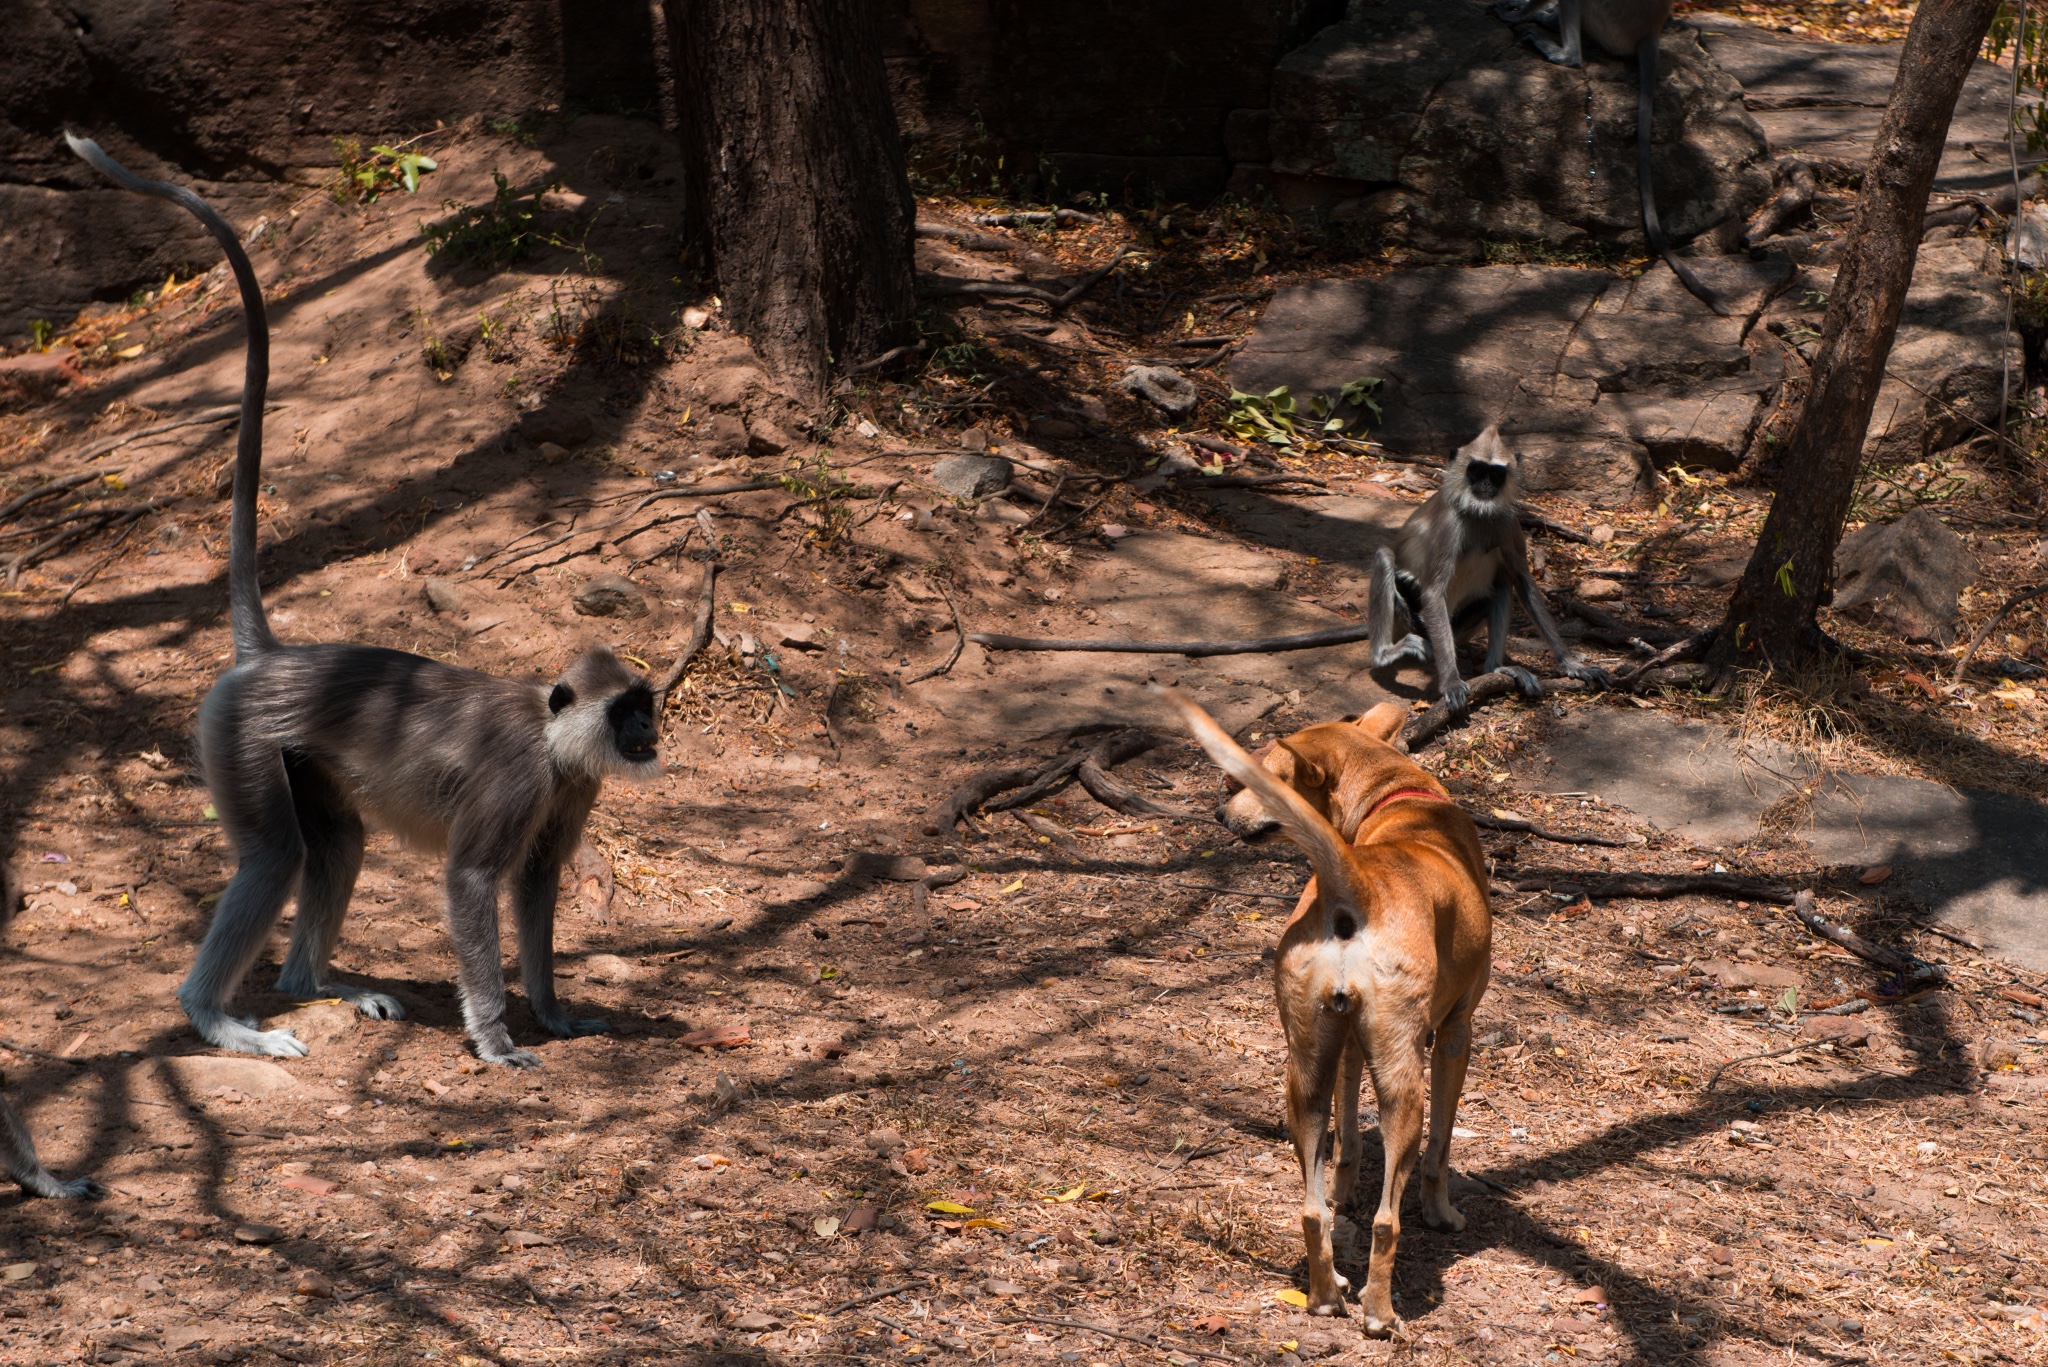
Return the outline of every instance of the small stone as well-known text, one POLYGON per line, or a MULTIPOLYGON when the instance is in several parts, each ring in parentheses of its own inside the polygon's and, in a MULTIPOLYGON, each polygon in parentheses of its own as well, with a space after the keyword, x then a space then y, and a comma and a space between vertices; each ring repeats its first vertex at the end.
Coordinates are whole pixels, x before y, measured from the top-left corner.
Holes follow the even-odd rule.
POLYGON ((999 497, 983 500, 978 511, 979 519, 1001 525, 1020 526, 1032 521, 1033 513, 999 497))
POLYGON ((505 1173, 499 1179, 499 1186, 506 1191, 515 1192, 522 1190, 527 1186, 527 1179, 519 1174, 515 1173, 505 1173))
POLYGON ((858 852, 849 857, 841 875, 848 880, 878 880, 904 882, 920 882, 930 874, 930 867, 923 858, 912 855, 891 855, 869 852, 858 852))
POLYGON ((585 961, 585 976, 588 981, 604 983, 621 984, 631 982, 641 975, 637 965, 620 956, 612 954, 594 954, 585 961))
POLYGON ((1146 400, 1171 417, 1178 419, 1192 413, 1199 401, 1199 390, 1193 382, 1177 370, 1163 366, 1132 366, 1117 383, 1118 389, 1146 400))
POLYGON ((1033 436, 1054 439, 1072 439, 1082 436, 1082 429, 1079 424, 1067 419, 1050 416, 1040 416, 1033 419, 1028 427, 1033 436))
POLYGON ((685 327, 695 330, 704 329, 712 318, 712 310, 699 306, 689 306, 682 311, 681 320, 685 327))
POLYGON ((823 651, 827 647, 818 627, 808 624, 768 623, 767 628, 768 634, 782 646, 805 651, 823 651))
POLYGON ((315 1269, 301 1269, 295 1279, 293 1289, 295 1294, 318 1299, 333 1299, 335 1295, 335 1287, 327 1277, 315 1269))
POLYGON ((747 424, 749 452, 761 456, 779 456, 792 445, 793 441, 777 424, 765 419, 757 419, 747 424))
POLYGON ((558 464, 569 456, 569 451, 565 447, 553 442, 543 442, 539 444, 539 453, 546 464, 553 465, 558 464))
POLYGON ((1613 580, 1596 576, 1582 579, 1577 586, 1577 597, 1589 602, 1609 601, 1623 597, 1627 591, 1623 585, 1613 580))
POLYGON ((32 1261, 9 1264, 0 1268, 0 1280, 13 1282, 26 1280, 34 1276, 40 1265, 32 1261))
POLYGON ((999 1278, 991 1278, 986 1283, 986 1289, 990 1295, 1005 1297, 1019 1296, 1025 1294, 1025 1287, 1013 1281, 999 1278))
POLYGON ((963 452, 974 453, 984 453, 989 449, 990 443, 989 435, 986 430, 980 427, 973 427, 963 431, 958 438, 958 445, 963 452))
POLYGON ((932 481, 949 494, 964 500, 982 499, 1001 492, 1010 484, 1012 468, 1009 462, 998 457, 962 454, 944 457, 935 464, 932 471, 932 481))
POLYGON ((464 610, 465 605, 461 594, 450 580, 437 577, 422 579, 421 587, 422 597, 432 611, 437 614, 450 615, 459 613, 464 610))
POLYGON ((1615 539, 1615 530, 1612 526, 1605 524, 1598 524, 1591 528, 1589 532, 1590 540, 1597 545, 1608 545, 1615 539))
POLYGON ((761 1311, 755 1310, 746 1312, 732 1320, 729 1327, 740 1332, 765 1332, 781 1327, 782 1321, 771 1315, 761 1311))
POLYGON ((887 1152, 904 1147, 906 1142, 901 1133, 893 1129, 882 1129, 869 1134, 862 1141, 867 1148, 878 1153, 887 1152))
POLYGON ((637 618, 648 614, 649 607, 645 597, 637 586, 621 576, 607 574, 590 579, 576 594, 573 601, 574 610, 580 615, 603 617, 620 616, 637 618))
POLYGON ((285 1230, 272 1225, 251 1223, 238 1225, 233 1231, 233 1237, 236 1242, 253 1245, 270 1245, 285 1238, 285 1230))
POLYGON ((506 1231, 503 1237, 509 1247, 522 1250, 531 1248, 553 1246, 557 1241, 541 1233, 516 1229, 506 1231))
POLYGON ((306 1174, 298 1174, 287 1178, 280 1184, 286 1188, 303 1192, 315 1196, 325 1196, 339 1189, 339 1184, 333 1181, 306 1174))
POLYGON ((873 1206, 860 1206, 849 1212, 842 1225, 842 1230, 850 1234, 858 1234, 875 1230, 881 1213, 873 1206))

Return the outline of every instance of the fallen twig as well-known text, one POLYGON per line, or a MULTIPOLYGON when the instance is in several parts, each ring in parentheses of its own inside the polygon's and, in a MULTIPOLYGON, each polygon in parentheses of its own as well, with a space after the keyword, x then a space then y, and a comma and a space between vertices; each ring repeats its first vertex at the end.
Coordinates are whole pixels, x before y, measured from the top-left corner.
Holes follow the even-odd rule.
POLYGON ((1138 1334, 1081 1321, 1019 1313, 1006 1317, 998 1317, 995 1322, 1004 1324, 1035 1323, 1073 1329, 1137 1343, 1164 1351, 1175 1351, 1194 1356, 1224 1362, 1237 1362, 1241 1360, 1229 1355, 1185 1345, 1174 1345, 1153 1335, 1138 1334))
POLYGON ((973 775, 936 807, 929 815, 925 824, 925 834, 934 836, 951 833, 966 814, 978 808, 991 797, 1031 782, 1041 772, 1036 768, 1012 768, 986 771, 973 775))
POLYGON ((1026 297, 1057 305, 1061 297, 1039 287, 1019 282, 964 280, 951 277, 925 276, 919 280, 918 294, 928 297, 942 297, 950 295, 969 295, 999 297, 1026 297))
POLYGON ((698 605, 690 637, 684 649, 656 686, 654 708, 656 719, 661 716, 669 693, 682 678, 689 664, 710 640, 715 606, 715 579, 717 568, 717 541, 712 527, 710 510, 700 508, 697 512, 697 523, 704 535, 705 549, 698 605))
POLYGON ((1979 953, 1985 952, 1984 946, 1958 933, 1931 922, 1917 920, 1911 923, 1915 928, 1979 953))
POLYGON ((963 652, 968 638, 956 603, 943 581, 934 579, 933 583, 947 603, 952 613, 956 636, 954 648, 944 663, 927 670, 905 681, 906 685, 949 673, 963 652))
MULTIPOLYGON (((1133 728, 1113 734, 1087 750, 1066 754, 1035 768, 992 770, 973 775, 933 811, 926 824, 926 835, 948 834, 964 815, 978 809, 994 812, 1024 807, 1052 793, 1077 777, 1083 767, 1092 764, 1098 784, 1110 767, 1156 746, 1160 740, 1141 729, 1133 728)), ((1101 783, 1102 794, 1090 786, 1089 791, 1114 810, 1129 812, 1116 804, 1125 794, 1121 784, 1101 783)), ((1183 817, 1188 814, 1167 809, 1143 814, 1183 817)))
POLYGON ((2006 600, 1974 635, 1958 662, 1952 676, 1952 683, 1960 684, 1967 668, 1978 649, 2011 610, 2028 601, 2048 594, 2048 582, 2025 589, 2006 600))
MULTIPOLYGON (((1412 750, 1428 742, 1459 719, 1441 699, 1408 725, 1403 734, 1403 743, 1412 750)), ((1520 683, 1514 674, 1498 671, 1468 679, 1469 706, 1474 707, 1501 697, 1520 693, 1520 683)), ((1561 677, 1539 680, 1541 696, 1592 691, 1595 686, 1580 680, 1561 677)))
POLYGON ((1328 489, 1328 482, 1314 477, 1285 474, 1255 476, 1206 476, 1192 477, 1186 482, 1175 482, 1172 487, 1182 490, 1196 490, 1222 488, 1249 488, 1283 484, 1303 484, 1328 489))
POLYGON ((1072 652, 1176 654, 1197 658, 1216 655, 1280 652, 1344 644, 1370 638, 1371 623, 1360 623, 1316 632, 1262 638, 1204 641, 1147 641, 1112 638, 1032 638, 989 633, 972 633, 967 639, 992 650, 1072 652))
POLYGON ((1160 744, 1159 738, 1141 730, 1131 730, 1110 738, 1091 751, 1075 769, 1075 779, 1101 804, 1126 815, 1148 815, 1182 819, 1197 819, 1199 815, 1158 802, 1140 793, 1109 774, 1108 768, 1160 744))
POLYGON ((826 1317, 836 1316, 848 1310, 892 1297, 904 1292, 917 1289, 925 1283, 919 1282, 911 1282, 880 1289, 846 1301, 825 1312, 826 1317))
POLYGON ((125 526, 107 553, 81 573, 65 590, 57 603, 60 608, 68 604, 76 593, 95 579, 99 573, 120 554, 121 548, 139 523, 142 514, 138 511, 127 515, 125 526))
POLYGON ((1560 596, 1558 602, 1565 613, 1617 637, 1615 644, 1626 644, 1629 640, 1640 639, 1654 643, 1659 646, 1687 638, 1681 633, 1644 624, 1630 624, 1585 601, 1569 596, 1560 596))
MULTIPOLYGON (((96 459, 120 447, 145 438, 191 426, 230 422, 239 418, 240 406, 236 404, 209 408, 185 417, 156 424, 105 440, 85 449, 76 457, 80 460, 96 459)), ((265 405, 266 414, 286 405, 274 402, 265 405)))
POLYGON ((1575 845, 1614 847, 1638 846, 1647 843, 1646 838, 1638 833, 1624 837, 1614 837, 1558 831, 1526 819, 1478 813, 1469 813, 1474 823, 1483 828, 1507 832, 1525 833, 1550 842, 1575 845))
POLYGON ((1517 519, 1523 527, 1538 529, 1576 544, 1588 545, 1595 544, 1591 536, 1554 520, 1527 506, 1516 504, 1517 519))
POLYGON ((1838 946, 1874 965, 1896 974, 1903 980, 1939 983, 1945 983, 1948 975, 1942 966, 1924 961, 1913 955, 1873 944, 1854 933, 1825 919, 1817 913, 1811 890, 1801 889, 1793 902, 1793 913, 1813 934, 1838 946))
POLYGON ((1020 211, 977 214, 970 216, 970 221, 981 226, 1013 227, 1049 223, 1063 224, 1072 223, 1100 223, 1100 217, 1072 209, 1057 209, 1050 211, 1020 211))
POLYGON ((969 250, 994 252, 1015 250, 1020 244, 1014 240, 942 223, 920 222, 915 225, 914 234, 919 237, 949 240, 969 250))
POLYGON ((1663 667, 1683 659, 1693 659, 1705 653, 1717 636, 1719 626, 1713 626, 1679 640, 1636 665, 1627 667, 1617 672, 1616 681, 1619 687, 1630 688, 1652 670, 1663 667))
POLYGON ((21 509, 36 501, 119 473, 127 467, 116 467, 111 469, 90 471, 51 481, 31 489, 0 506, 0 522, 4 522, 21 509))
POLYGON ((1229 335, 1212 335, 1167 340, 1164 344, 1169 347, 1180 348, 1209 347, 1226 345, 1239 339, 1229 335))
POLYGON ((1791 904, 1794 892, 1788 887, 1765 880, 1710 873, 1669 875, 1638 873, 1602 875, 1560 870, 1527 874, 1513 879, 1510 885, 1517 891, 1543 891, 1593 898, 1660 899, 1693 894, 1703 894, 1777 905, 1791 904))
POLYGON ((1742 1063, 1777 1057, 1813 1047, 1822 1041, 1814 1040, 1808 1040, 1774 1050, 1740 1057, 1726 1061, 1715 1070, 1704 1090, 1709 1092, 1713 1091, 1720 1078, 1730 1069, 1742 1063))

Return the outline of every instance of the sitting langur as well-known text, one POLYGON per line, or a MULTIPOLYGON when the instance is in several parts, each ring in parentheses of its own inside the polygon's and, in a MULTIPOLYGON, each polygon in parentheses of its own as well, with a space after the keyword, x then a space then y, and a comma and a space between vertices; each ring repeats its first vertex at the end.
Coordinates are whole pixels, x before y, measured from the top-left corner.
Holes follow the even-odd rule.
POLYGON ((1719 315, 1728 316, 1728 308, 1671 249, 1662 231, 1653 188, 1651 139, 1653 92, 1657 76, 1660 35, 1671 14, 1671 0, 1528 0, 1520 5, 1507 0, 1495 7, 1495 14, 1512 25, 1531 20, 1555 28, 1561 41, 1554 41, 1534 27, 1523 30, 1524 36, 1551 62, 1574 68, 1583 66, 1582 34, 1589 35, 1606 51, 1617 57, 1635 56, 1638 66, 1638 117, 1637 138, 1639 187, 1645 231, 1652 249, 1661 255, 1686 288, 1719 315))
POLYGON ((202 772, 239 861, 178 998, 201 1035, 215 1046, 258 1054, 300 1057, 309 1051, 289 1030, 260 1031, 226 1009, 294 890, 298 908, 278 989, 299 998, 341 998, 373 1018, 402 1016, 396 999, 330 978, 329 963, 361 863, 366 814, 414 845, 445 852, 446 916, 456 951, 465 1024, 481 1059, 521 1067, 539 1066, 536 1055, 514 1046, 508 1027, 499 931, 499 889, 512 885, 524 989, 541 1027, 559 1038, 605 1031, 605 1021, 571 1019, 555 998, 552 937, 560 866, 575 848, 605 775, 650 778, 659 773, 651 687, 606 649, 591 649, 553 684, 510 681, 398 651, 344 643, 284 645, 272 633, 259 591, 256 513, 268 357, 267 322, 258 280, 231 226, 188 189, 135 177, 89 141, 70 138, 73 150, 125 188, 171 200, 193 213, 225 250, 240 290, 249 335, 230 526, 229 588, 235 662, 205 698, 198 721, 202 772))
MULTIPOLYGON (((1407 518, 1390 547, 1377 551, 1372 582, 1372 668, 1383 668, 1411 659, 1434 664, 1441 696, 1456 714, 1469 710, 1469 689, 1457 671, 1456 642, 1484 608, 1490 629, 1484 673, 1502 669, 1513 599, 1519 598, 1567 676, 1609 686, 1613 680, 1604 669, 1581 662, 1561 638, 1528 569, 1527 547, 1515 512, 1520 457, 1504 445, 1495 424, 1457 452, 1436 492, 1407 518), (1414 634, 1410 625, 1418 618, 1427 637, 1414 634)), ((1508 667, 1527 697, 1541 696, 1538 681, 1526 669, 1508 667)))

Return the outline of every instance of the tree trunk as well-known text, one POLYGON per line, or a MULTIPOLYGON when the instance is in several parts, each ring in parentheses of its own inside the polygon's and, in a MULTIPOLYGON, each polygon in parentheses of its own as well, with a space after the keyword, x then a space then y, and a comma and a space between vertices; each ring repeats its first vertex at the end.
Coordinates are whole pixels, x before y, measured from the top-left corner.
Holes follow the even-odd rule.
POLYGON ((1787 443, 1776 494, 1755 549, 1706 662, 1719 673, 1760 665, 1787 666, 1812 657, 1819 645, 1817 609, 1832 598, 1832 566, 1859 470, 1862 449, 1916 261, 1924 213, 1957 99, 2001 0, 1922 0, 1911 24, 1894 85, 1862 184, 1859 212, 1830 297, 1804 406, 1787 443))
POLYGON ((823 397, 832 365, 860 362, 905 339, 914 316, 912 261, 914 207, 871 3, 862 0, 663 0, 673 53, 690 225, 707 254, 727 318, 769 365, 814 403, 823 397))

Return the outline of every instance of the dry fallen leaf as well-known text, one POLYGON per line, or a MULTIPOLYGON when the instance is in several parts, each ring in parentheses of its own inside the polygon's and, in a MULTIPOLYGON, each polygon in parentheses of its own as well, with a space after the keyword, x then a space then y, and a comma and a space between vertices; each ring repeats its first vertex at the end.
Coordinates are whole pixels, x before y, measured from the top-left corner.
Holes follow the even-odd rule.
POLYGON ((1193 1327, 1197 1330, 1210 1335, 1217 1335, 1223 1333, 1229 1328, 1230 1322, 1227 1317, 1220 1315, 1215 1315, 1199 1321, 1193 1327))
POLYGON ((691 1032, 681 1037, 679 1043, 685 1047, 704 1049, 723 1049, 734 1048, 751 1043, 751 1026, 746 1024, 706 1028, 691 1032))
POLYGON ((965 1216, 974 1214, 973 1208, 953 1201, 945 1200, 936 1200, 926 1204, 926 1209, 940 1214, 965 1216))
POLYGON ((1308 1301, 1306 1293, 1298 1289, 1288 1288, 1277 1293, 1275 1299, 1280 1302, 1300 1308, 1306 1308, 1308 1301))
POLYGON ((1878 865, 1865 869, 1858 877, 1858 883, 1868 886, 1880 884, 1891 878, 1893 870, 1889 865, 1878 865))

